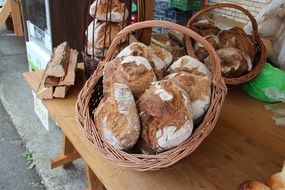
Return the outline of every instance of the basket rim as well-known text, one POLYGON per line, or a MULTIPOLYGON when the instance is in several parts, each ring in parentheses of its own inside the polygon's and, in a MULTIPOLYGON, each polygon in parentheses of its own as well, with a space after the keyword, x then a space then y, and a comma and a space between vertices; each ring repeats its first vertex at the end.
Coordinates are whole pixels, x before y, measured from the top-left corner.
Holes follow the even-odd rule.
MULTIPOLYGON (((254 65, 253 69, 247 73, 241 76, 237 77, 229 78, 223 77, 224 80, 227 85, 237 85, 248 82, 249 81, 256 77, 261 71, 266 62, 267 56, 267 50, 258 33, 258 27, 256 19, 255 19, 251 13, 244 8, 238 5, 229 3, 218 3, 210 5, 209 5, 196 13, 190 18, 187 24, 187 28, 191 28, 197 18, 203 14, 213 9, 224 8, 231 8, 236 9, 242 12, 247 16, 248 16, 252 24, 253 31, 252 32, 253 39, 254 45, 258 46, 260 49, 260 53, 258 62, 254 65)), ((189 38, 186 37, 185 40, 186 47, 188 54, 190 54, 195 57, 196 57, 194 51, 192 44, 192 43, 189 38)))
MULTIPOLYGON (((139 171, 156 171, 171 166, 194 151, 209 134, 215 126, 216 123, 227 92, 227 89, 223 79, 220 77, 220 72, 214 72, 217 76, 212 78, 211 85, 212 83, 212 91, 211 102, 202 122, 189 138, 178 146, 174 148, 156 155, 132 154, 116 149, 103 139, 99 135, 89 111, 89 104, 94 87, 96 86, 99 80, 103 75, 104 66, 106 61, 110 60, 113 56, 112 54, 116 45, 120 41, 120 37, 131 31, 151 26, 155 27, 159 26, 172 28, 174 29, 179 28, 187 31, 191 35, 197 35, 195 36, 199 41, 204 41, 204 39, 196 33, 185 27, 165 21, 147 21, 138 23, 125 28, 116 36, 109 49, 105 60, 99 63, 98 67, 90 78, 89 78, 80 92, 76 104, 76 122, 83 136, 92 147, 94 151, 106 159, 117 165, 130 168, 139 171)), ((207 49, 209 49, 217 64, 219 64, 219 60, 217 59, 216 54, 211 46, 207 49)), ((205 45, 209 45, 206 42, 205 45)))

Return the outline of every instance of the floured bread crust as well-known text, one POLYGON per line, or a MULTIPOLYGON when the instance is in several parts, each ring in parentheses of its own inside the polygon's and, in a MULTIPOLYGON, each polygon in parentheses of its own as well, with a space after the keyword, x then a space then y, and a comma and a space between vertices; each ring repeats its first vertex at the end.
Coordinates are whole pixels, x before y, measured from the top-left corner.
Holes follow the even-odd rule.
MULTIPOLYGON (((204 61, 209 55, 208 51, 207 51, 201 43, 197 42, 196 42, 194 46, 194 48, 195 54, 200 61, 204 62, 204 61)), ((212 46, 215 50, 219 49, 220 48, 220 44, 219 39, 218 37, 213 35, 208 35, 210 36, 206 36, 205 38, 212 46)))
POLYGON ((163 60, 158 57, 150 48, 143 44, 139 42, 134 42, 122 50, 117 56, 118 57, 125 57, 130 55, 135 56, 141 56, 147 59, 148 61, 151 65, 158 79, 160 79, 164 77, 166 73, 166 66, 163 60))
MULTIPOLYGON (((223 48, 216 51, 216 52, 219 57, 221 61, 221 66, 222 74, 223 76, 228 78, 237 77, 242 75, 248 72, 252 69, 252 62, 249 56, 245 54, 238 49, 234 48, 223 48)), ((208 57, 205 62, 209 62, 209 59, 211 58, 208 57)))
MULTIPOLYGON (((88 27, 88 31, 87 34, 88 34, 87 38, 88 42, 87 43, 87 47, 90 48, 100 49, 109 47, 114 38, 121 29, 122 31, 122 26, 121 24, 113 23, 102 22, 95 20, 90 23, 88 27), (94 34, 94 41, 93 38, 93 32, 94 34), (94 47, 93 44, 93 40, 94 42, 94 47), (94 27, 93 25, 94 23, 94 27), (93 31, 94 29, 94 33, 93 31)), ((125 42, 126 41, 126 37, 125 36, 122 40, 122 42, 125 42)))
POLYGON ((214 35, 216 36, 221 30, 216 26, 215 25, 215 24, 210 22, 207 20, 201 20, 201 21, 194 23, 192 27, 193 30, 202 36, 205 37, 205 36, 214 35))
POLYGON ((193 124, 191 104, 190 100, 186 92, 174 83, 169 81, 161 81, 152 83, 151 87, 145 91, 145 92, 140 98, 138 102, 139 116, 140 114, 142 128, 141 132, 141 136, 146 143, 150 148, 156 152, 161 152, 172 148, 180 144, 186 140, 191 134, 193 129, 193 124))
POLYGON ((136 107, 135 101, 131 91, 126 85, 118 83, 114 83, 110 91, 110 96, 105 96, 101 101, 99 105, 94 112, 94 123, 100 135, 104 139, 117 149, 124 150, 132 148, 137 141, 139 137, 140 131, 140 123, 138 113, 136 107))
POLYGON ((173 82, 184 90, 188 95, 191 101, 192 111, 194 121, 204 115, 206 111, 207 111, 210 104, 211 96, 211 81, 209 78, 184 72, 182 71, 183 72, 174 73, 167 76, 166 76, 164 80, 168 80, 172 82, 173 82))
POLYGON ((110 1, 106 0, 95 0, 90 7, 90 8, 89 12, 91 16, 96 18, 98 20, 102 21, 121 22, 126 21, 129 15, 128 9, 126 7, 125 3, 122 3, 118 0, 114 0, 110 1))
POLYGON ((162 60, 163 60, 166 67, 167 69, 170 66, 173 60, 173 57, 171 53, 164 49, 156 45, 152 44, 149 46, 154 53, 162 60))
POLYGON ((187 55, 182 57, 176 61, 169 67, 168 72, 169 73, 175 73, 180 71, 184 71, 189 73, 202 76, 207 76, 205 77, 211 78, 211 74, 209 70, 206 65, 205 65, 197 59, 194 58, 190 56, 187 55))
POLYGON ((225 48, 230 47, 236 48, 243 52, 245 54, 249 55, 252 61, 254 60, 256 53, 256 48, 251 39, 241 28, 235 27, 228 30, 221 31, 218 35, 219 40, 220 42, 221 48, 225 48))
POLYGON ((109 89, 111 88, 113 83, 119 83, 126 84, 131 90, 135 98, 138 98, 142 94, 143 94, 146 89, 150 87, 151 83, 157 80, 153 70, 148 60, 143 57, 137 56, 129 56, 121 58, 116 58, 110 62, 106 63, 103 73, 103 82, 104 94, 108 94, 109 89))

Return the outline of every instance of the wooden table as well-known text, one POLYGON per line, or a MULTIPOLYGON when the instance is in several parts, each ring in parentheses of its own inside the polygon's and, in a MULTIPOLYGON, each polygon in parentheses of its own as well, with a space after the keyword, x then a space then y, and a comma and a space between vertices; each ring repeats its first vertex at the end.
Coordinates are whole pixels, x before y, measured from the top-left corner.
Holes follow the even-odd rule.
MULTIPOLYGON (((276 127, 264 108, 264 103, 249 97, 237 88, 230 89, 221 113, 220 118, 214 130, 198 148, 189 156, 170 168, 156 172, 138 172, 116 166, 108 161, 103 159, 93 151, 91 146, 82 138, 79 129, 76 125, 75 120, 75 104, 78 93, 82 87, 83 83, 82 71, 78 74, 77 83, 70 91, 66 99, 60 99, 45 101, 44 102, 48 109, 51 117, 62 130, 65 135, 63 150, 63 154, 59 157, 52 160, 52 168, 61 165, 68 166, 72 160, 81 156, 84 160, 86 164, 87 176, 89 180, 89 189, 103 189, 103 184, 107 190, 127 190, 131 189, 140 190, 177 190, 188 189, 198 190, 202 189, 207 190, 231 190, 236 189, 239 184, 246 180, 259 180, 266 183, 270 175, 280 170, 285 158, 285 127, 276 127)), ((34 91, 39 83, 42 72, 34 72, 32 73, 24 73, 24 78, 34 91)))

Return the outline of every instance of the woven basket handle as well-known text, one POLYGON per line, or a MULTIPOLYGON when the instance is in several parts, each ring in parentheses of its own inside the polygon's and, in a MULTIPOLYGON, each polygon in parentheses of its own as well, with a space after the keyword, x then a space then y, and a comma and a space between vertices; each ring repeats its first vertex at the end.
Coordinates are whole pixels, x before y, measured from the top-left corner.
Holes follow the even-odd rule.
POLYGON ((235 4, 226 3, 222 3, 220 4, 216 4, 208 6, 194 14, 190 19, 187 24, 187 27, 191 27, 195 22, 198 17, 207 12, 214 9, 221 8, 231 8, 239 10, 243 12, 250 20, 252 24, 253 31, 252 32, 253 36, 253 40, 254 44, 256 44, 256 40, 258 35, 258 27, 256 19, 255 19, 249 11, 240 6, 235 4))
POLYGON ((221 70, 220 61, 214 49, 207 40, 206 40, 201 36, 192 30, 188 28, 171 22, 158 20, 148 20, 150 21, 145 21, 136 23, 128 26, 126 27, 118 33, 112 42, 108 50, 105 60, 99 65, 104 66, 104 62, 105 63, 113 59, 113 56, 116 49, 121 42, 122 39, 128 34, 134 31, 146 28, 158 27, 177 30, 185 35, 190 37, 201 43, 209 53, 210 54, 213 66, 213 78, 214 82, 219 83, 220 83, 222 79, 221 74, 221 70))

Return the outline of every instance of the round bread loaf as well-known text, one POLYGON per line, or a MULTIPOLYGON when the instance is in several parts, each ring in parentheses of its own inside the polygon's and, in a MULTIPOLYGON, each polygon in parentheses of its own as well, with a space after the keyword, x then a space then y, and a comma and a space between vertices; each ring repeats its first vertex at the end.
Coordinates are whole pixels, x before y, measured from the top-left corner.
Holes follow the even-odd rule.
POLYGON ((170 66, 173 60, 173 57, 171 53, 164 49, 156 45, 152 44, 149 46, 154 53, 162 60, 163 60, 166 67, 167 69, 170 66))
POLYGON ((228 30, 221 31, 218 35, 218 36, 220 43, 221 48, 231 47, 236 48, 243 52, 245 54, 249 55, 252 61, 254 60, 256 53, 256 48, 251 39, 241 28, 235 27, 228 30))
POLYGON ((141 135, 142 138, 150 148, 156 152, 161 152, 172 148, 180 144, 186 140, 191 134, 193 129, 193 121, 192 116, 191 103, 189 98, 186 92, 174 83, 169 81, 161 81, 157 82, 154 82, 149 89, 147 89, 143 95, 139 98, 138 105, 139 113, 141 120, 141 128, 142 126, 141 135))
POLYGON ((127 20, 129 13, 127 8, 126 7, 125 3, 122 3, 118 0, 110 0, 112 1, 106 0, 96 0, 91 4, 89 12, 91 16, 96 18, 98 20, 103 21, 118 22, 122 22, 126 20, 127 20))
POLYGON ((204 37, 207 36, 211 35, 215 35, 215 36, 222 30, 216 26, 215 25, 215 24, 210 22, 207 20, 203 20, 199 21, 193 24, 192 27, 193 31, 197 32, 199 34, 204 37))
MULTIPOLYGON (((88 31, 87 34, 88 34, 87 38, 88 42, 87 43, 87 47, 88 47, 92 50, 91 48, 100 49, 109 47, 114 38, 121 29, 122 31, 122 26, 121 24, 113 23, 102 22, 95 20, 90 23, 88 27, 88 31), (93 33, 94 35, 94 40, 93 37, 93 33), (94 41, 94 45, 93 47, 93 43, 94 41), (93 25, 94 22, 94 27, 93 25)), ((126 41, 126 37, 125 36, 122 40, 122 42, 125 42, 126 41)))
POLYGON ((150 87, 151 83, 157 80, 153 70, 148 60, 143 57, 137 56, 129 56, 121 58, 116 58, 110 62, 106 63, 103 73, 103 84, 104 94, 108 94, 109 89, 111 89, 113 83, 119 83, 126 84, 131 90, 135 98, 138 98, 142 94, 143 94, 146 89, 150 87))
POLYGON ((130 55, 135 56, 140 56, 146 58, 151 65, 158 79, 160 79, 164 77, 166 73, 166 66, 163 60, 162 60, 153 52, 152 52, 150 48, 143 44, 139 42, 136 42, 131 44, 122 50, 117 56, 118 57, 125 57, 130 55))
POLYGON ((184 71, 189 73, 202 76, 207 76, 205 77, 211 78, 211 74, 209 70, 203 63, 196 59, 190 56, 187 55, 182 57, 176 61, 169 67, 168 72, 169 73, 175 73, 180 71, 184 71))
MULTIPOLYGON (((200 61, 204 62, 204 61, 209 55, 208 51, 207 51, 201 43, 197 42, 196 42, 194 47, 195 53, 195 54, 200 61)), ((220 45, 218 37, 213 35, 208 35, 210 36, 206 36, 205 38, 212 46, 215 50, 219 49, 220 45)))
POLYGON ((165 80, 169 80, 169 81, 173 82, 183 89, 188 95, 191 101, 192 111, 194 121, 204 115, 204 114, 208 109, 210 103, 211 95, 211 81, 209 78, 184 72, 182 71, 183 72, 173 73, 165 77, 165 80))
MULTIPOLYGON (((248 72, 252 69, 252 63, 250 57, 239 50, 239 49, 229 47, 231 48, 223 48, 216 51, 216 52, 220 59, 221 63, 221 65, 222 75, 227 78, 239 77, 248 72)), ((205 61, 205 63, 208 63, 210 58, 208 57, 205 61)))
POLYGON ((94 111, 94 123, 98 131, 100 136, 116 148, 122 150, 126 150, 132 148, 138 140, 140 133, 140 123, 139 116, 137 110, 135 101, 131 91, 126 85, 118 83, 114 83, 110 91, 110 96, 104 96, 97 108, 94 111))

